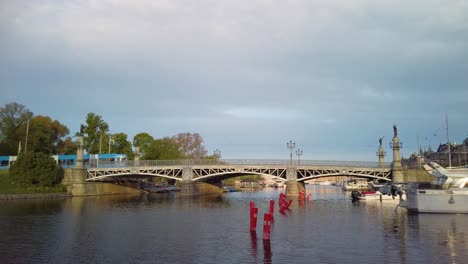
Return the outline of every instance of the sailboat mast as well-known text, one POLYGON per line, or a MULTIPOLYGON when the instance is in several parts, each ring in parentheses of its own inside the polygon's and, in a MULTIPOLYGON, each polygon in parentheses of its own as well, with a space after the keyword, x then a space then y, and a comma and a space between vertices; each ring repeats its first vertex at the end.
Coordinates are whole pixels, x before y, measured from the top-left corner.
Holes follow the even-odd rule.
POLYGON ((451 146, 449 137, 448 122, 448 116, 446 113, 446 127, 447 137, 448 153, 449 167, 451 167, 451 146))

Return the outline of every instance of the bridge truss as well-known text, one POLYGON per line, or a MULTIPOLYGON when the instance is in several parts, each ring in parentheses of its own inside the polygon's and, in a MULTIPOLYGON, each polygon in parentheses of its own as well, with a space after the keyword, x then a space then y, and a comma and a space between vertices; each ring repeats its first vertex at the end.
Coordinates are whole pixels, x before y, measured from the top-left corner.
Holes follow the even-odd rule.
POLYGON ((378 163, 368 163, 337 162, 323 161, 317 162, 306 161, 300 164, 289 164, 289 161, 284 162, 274 161, 254 161, 250 160, 246 161, 236 160, 236 162, 217 161, 216 163, 211 162, 204 164, 198 161, 194 162, 183 161, 178 163, 174 161, 154 162, 146 161, 136 164, 135 163, 116 168, 89 168, 87 171, 87 181, 100 181, 141 180, 142 178, 161 177, 180 181, 184 180, 184 175, 190 174, 189 180, 196 182, 218 182, 235 176, 252 174, 259 175, 267 175, 286 180, 287 178, 287 171, 293 169, 295 173, 295 179, 300 182, 325 177, 339 176, 362 177, 376 180, 391 181, 391 171, 389 166, 381 167, 376 166, 378 163))

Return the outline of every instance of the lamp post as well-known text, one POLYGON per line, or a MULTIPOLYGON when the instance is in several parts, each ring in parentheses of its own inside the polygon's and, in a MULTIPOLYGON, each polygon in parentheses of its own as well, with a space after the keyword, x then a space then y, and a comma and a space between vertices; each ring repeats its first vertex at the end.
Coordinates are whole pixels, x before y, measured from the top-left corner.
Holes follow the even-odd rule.
POLYGON ((303 151, 301 149, 297 149, 296 152, 297 157, 298 155, 298 165, 300 165, 300 155, 301 157, 303 155, 303 151))
POLYGON ((295 141, 294 143, 291 139, 288 143, 287 141, 287 148, 291 149, 290 150, 290 165, 292 165, 292 155, 293 151, 292 151, 295 147, 295 141))
POLYGON ((26 154, 27 150, 28 139, 29 129, 29 123, 30 119, 28 119, 27 122, 26 134, 25 143, 25 151, 24 151, 26 154))
POLYGON ((108 152, 110 155, 111 151, 111 142, 114 143, 116 142, 112 139, 112 134, 109 134, 109 141, 108 152))
POLYGON ((464 144, 463 146, 464 160, 464 164, 466 168, 467 165, 466 150, 466 144, 464 144))
POLYGON ((100 131, 100 135, 99 148, 99 154, 101 154, 102 150, 102 131, 100 131))

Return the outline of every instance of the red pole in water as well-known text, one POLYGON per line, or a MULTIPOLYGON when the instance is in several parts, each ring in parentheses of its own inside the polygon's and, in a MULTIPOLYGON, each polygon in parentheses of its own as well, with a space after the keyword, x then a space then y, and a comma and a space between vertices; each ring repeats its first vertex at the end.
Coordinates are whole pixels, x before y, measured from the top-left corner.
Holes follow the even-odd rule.
POLYGON ((272 215, 268 213, 265 213, 264 216, 263 234, 263 240, 270 240, 271 229, 271 225, 272 215))
POLYGON ((286 201, 285 199, 285 195, 282 193, 280 193, 280 195, 278 203, 279 207, 281 208, 286 201))
POLYGON ((257 219, 258 212, 258 208, 253 207, 251 208, 250 209, 250 231, 256 231, 257 219))
POLYGON ((270 200, 270 206, 269 213, 273 215, 274 211, 274 200, 270 200))
POLYGON ((251 201, 250 204, 250 208, 254 208, 255 206, 253 201, 251 201))
POLYGON ((305 200, 304 199, 305 191, 301 191, 300 193, 299 191, 299 195, 298 199, 301 201, 305 200))

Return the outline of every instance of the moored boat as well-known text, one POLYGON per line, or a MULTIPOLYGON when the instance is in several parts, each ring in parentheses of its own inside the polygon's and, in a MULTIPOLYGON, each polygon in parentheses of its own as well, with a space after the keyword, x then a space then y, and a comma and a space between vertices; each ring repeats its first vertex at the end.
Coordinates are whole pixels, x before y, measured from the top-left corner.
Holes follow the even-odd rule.
POLYGON ((377 200, 382 202, 393 201, 397 204, 400 200, 404 200, 406 197, 405 193, 400 188, 395 185, 388 186, 390 185, 385 185, 380 187, 378 191, 354 191, 350 194, 353 201, 357 200, 370 201, 377 200))
POLYGON ((344 182, 342 186, 342 190, 347 191, 354 191, 369 190, 370 188, 366 179, 358 178, 353 178, 344 182))
POLYGON ((429 170, 438 179, 432 184, 409 183, 407 187, 407 200, 400 202, 400 206, 410 211, 428 213, 468 213, 468 168, 443 168, 435 162, 428 162, 431 166, 429 170))

